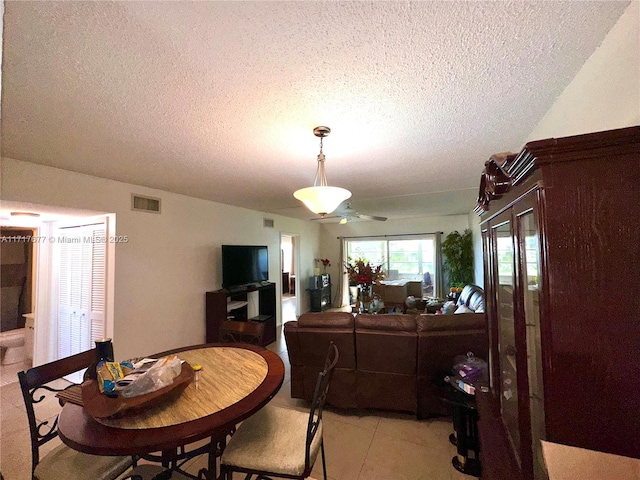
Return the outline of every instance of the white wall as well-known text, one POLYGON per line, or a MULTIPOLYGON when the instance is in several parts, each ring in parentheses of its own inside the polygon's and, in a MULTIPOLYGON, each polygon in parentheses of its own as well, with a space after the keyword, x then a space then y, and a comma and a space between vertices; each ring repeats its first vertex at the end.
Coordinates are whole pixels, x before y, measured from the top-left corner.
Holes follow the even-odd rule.
POLYGON ((527 141, 556 137, 554 138, 631 126, 640 124, 640 1, 635 0, 629 6, 602 42, 530 135, 527 141))
MULTIPOLYGON (((222 244, 266 244, 269 248, 270 280, 277 283, 278 318, 281 318, 280 307, 281 279, 280 270, 280 231, 300 235, 301 274, 310 274, 314 258, 319 255, 319 224, 259 212, 34 164, 10 159, 3 159, 1 171, 1 200, 96 211, 116 214, 117 235, 128 235, 129 242, 115 245, 114 351, 119 359, 204 342, 205 336, 204 313, 205 292, 221 287, 220 248, 222 244), (130 211, 131 193, 153 196, 162 199, 162 214, 154 214, 130 211), (263 217, 274 218, 274 229, 263 228, 263 217)), ((305 291, 301 289, 303 306, 308 304, 305 291)))

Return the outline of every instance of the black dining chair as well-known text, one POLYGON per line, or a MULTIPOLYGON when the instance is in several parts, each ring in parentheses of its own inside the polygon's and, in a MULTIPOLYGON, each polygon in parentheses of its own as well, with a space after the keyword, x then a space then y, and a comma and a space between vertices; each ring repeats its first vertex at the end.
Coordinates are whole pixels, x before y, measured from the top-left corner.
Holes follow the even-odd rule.
POLYGON ((117 478, 135 463, 135 459, 131 457, 97 456, 79 452, 63 444, 56 447, 44 456, 40 456, 40 447, 58 436, 57 428, 60 405, 54 395, 74 385, 62 378, 88 367, 96 358, 95 348, 78 354, 28 369, 18 373, 19 381, 27 413, 31 441, 32 463, 32 479, 37 480, 58 480, 62 479, 87 480, 111 480, 117 478), (48 411, 53 405, 55 412, 48 411))
POLYGON ((327 480, 326 465, 323 438, 323 429, 322 414, 333 371, 338 361, 339 353, 335 344, 331 341, 325 361, 324 368, 318 376, 309 413, 282 407, 268 405, 243 422, 231 438, 221 457, 221 477, 225 480, 232 480, 233 472, 240 472, 246 475, 245 479, 248 480, 254 476, 259 480, 266 477, 298 479, 302 480, 309 476, 319 453, 321 452, 324 480, 327 480))

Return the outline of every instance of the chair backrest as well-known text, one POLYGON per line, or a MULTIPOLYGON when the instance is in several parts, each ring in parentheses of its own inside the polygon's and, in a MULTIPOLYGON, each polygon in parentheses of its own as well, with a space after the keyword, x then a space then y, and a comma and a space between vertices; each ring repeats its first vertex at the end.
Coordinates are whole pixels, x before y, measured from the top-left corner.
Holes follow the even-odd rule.
POLYGON ((316 435, 322 419, 323 410, 330 384, 334 369, 339 360, 339 354, 337 346, 332 342, 330 342, 323 370, 319 373, 311 405, 307 431, 305 454, 305 471, 310 471, 310 452, 312 443, 316 435))
POLYGON ((40 447, 58 435, 57 428, 58 418, 57 415, 50 425, 48 420, 37 423, 34 406, 44 400, 46 391, 56 393, 64 390, 72 385, 54 387, 46 384, 70 374, 86 368, 94 362, 96 358, 95 348, 87 351, 49 363, 34 367, 25 371, 18 372, 18 376, 25 405, 29 426, 31 440, 32 462, 32 474, 40 460, 39 451, 40 447))

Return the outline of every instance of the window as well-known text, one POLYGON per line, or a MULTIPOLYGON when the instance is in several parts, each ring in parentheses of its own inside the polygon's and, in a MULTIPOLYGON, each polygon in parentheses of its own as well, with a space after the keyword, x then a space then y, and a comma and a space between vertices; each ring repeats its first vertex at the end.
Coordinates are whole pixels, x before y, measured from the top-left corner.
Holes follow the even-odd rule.
POLYGON ((422 235, 406 237, 387 237, 380 239, 375 238, 351 240, 346 240, 346 253, 349 258, 364 258, 374 265, 382 264, 386 274, 386 280, 412 280, 424 282, 427 289, 427 294, 435 295, 434 286, 436 282, 436 244, 434 235, 422 235))

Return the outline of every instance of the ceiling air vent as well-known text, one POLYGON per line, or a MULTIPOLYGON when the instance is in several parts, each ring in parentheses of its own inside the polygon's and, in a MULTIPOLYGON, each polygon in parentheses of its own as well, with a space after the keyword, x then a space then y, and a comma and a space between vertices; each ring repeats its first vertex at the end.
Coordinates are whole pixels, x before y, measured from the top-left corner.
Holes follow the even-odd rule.
POLYGON ((263 227, 266 228, 274 228, 274 220, 272 219, 267 218, 263 218, 263 227))
POLYGON ((131 197, 132 205, 132 210, 136 211, 140 211, 154 213, 160 213, 160 204, 161 200, 159 198, 149 197, 134 194, 133 193, 131 197))

